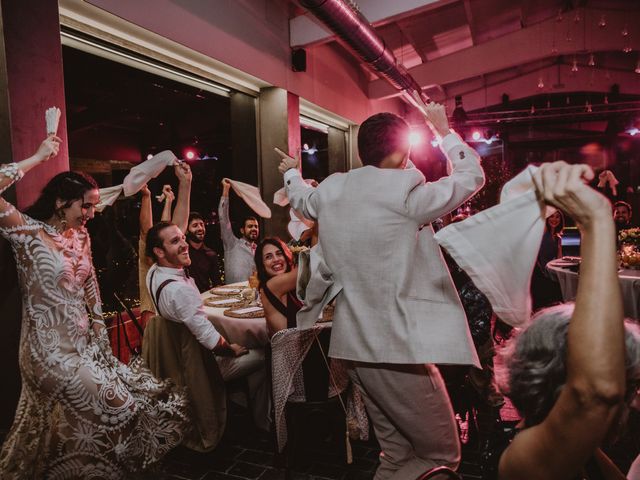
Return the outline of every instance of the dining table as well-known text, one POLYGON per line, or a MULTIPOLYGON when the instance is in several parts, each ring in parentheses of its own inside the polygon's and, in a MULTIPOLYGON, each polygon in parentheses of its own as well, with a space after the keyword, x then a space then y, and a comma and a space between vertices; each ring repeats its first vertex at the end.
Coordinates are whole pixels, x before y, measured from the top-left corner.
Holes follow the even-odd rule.
MULTIPOLYGON (((239 298, 241 292, 249 287, 247 282, 240 282, 238 283, 221 286, 216 288, 228 289, 230 295, 227 297, 222 297, 215 295, 209 290, 200 294, 204 304, 204 310, 208 318, 213 324, 216 329, 228 342, 238 344, 250 348, 260 348, 270 343, 270 339, 267 328, 265 316, 250 318, 238 318, 225 315, 225 311, 236 306, 232 301, 235 298, 239 298), (220 306, 211 306, 211 302, 219 302, 220 306), (237 295, 230 294, 237 290, 237 295), (228 298, 230 301, 226 303, 225 298, 228 298)), ((241 306, 239 301, 237 306, 241 306)))
MULTIPOLYGON (((579 280, 579 275, 580 257, 564 257, 550 261, 546 267, 551 276, 557 279, 561 289, 563 301, 574 301, 576 297, 579 280)), ((640 270, 621 268, 618 272, 618 277, 622 292, 625 317, 636 319, 640 319, 640 270)))

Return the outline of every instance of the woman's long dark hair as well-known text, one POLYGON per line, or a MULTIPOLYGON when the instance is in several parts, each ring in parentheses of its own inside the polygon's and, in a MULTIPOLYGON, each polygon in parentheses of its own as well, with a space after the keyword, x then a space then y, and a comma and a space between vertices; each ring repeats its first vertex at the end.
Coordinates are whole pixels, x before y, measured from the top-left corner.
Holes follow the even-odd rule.
POLYGON ((32 218, 42 221, 50 219, 56 212, 56 200, 61 200, 65 203, 62 208, 67 208, 75 201, 79 199, 83 199, 85 193, 91 190, 98 189, 96 181, 90 176, 82 172, 67 171, 58 174, 51 179, 43 189, 39 197, 31 206, 26 209, 24 213, 32 218))
POLYGON ((565 226, 565 222, 564 215, 561 210, 556 210, 553 215, 558 213, 560 217, 560 222, 558 226, 554 228, 550 226, 549 220, 551 217, 550 215, 546 220, 545 227, 551 234, 554 238, 561 237, 565 226))
POLYGON ((254 258, 256 266, 257 275, 261 285, 264 285, 270 277, 266 271, 263 260, 263 250, 266 245, 272 245, 282 252, 286 262, 286 272, 292 271, 293 263, 293 255, 291 251, 281 239, 277 237, 269 237, 264 239, 257 245, 254 258))

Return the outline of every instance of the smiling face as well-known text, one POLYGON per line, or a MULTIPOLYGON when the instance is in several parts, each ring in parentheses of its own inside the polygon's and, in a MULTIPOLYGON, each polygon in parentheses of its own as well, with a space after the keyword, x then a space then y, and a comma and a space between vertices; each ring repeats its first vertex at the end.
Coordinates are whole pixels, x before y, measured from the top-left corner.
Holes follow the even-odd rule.
POLYGON ((247 219, 244 224, 244 225, 240 230, 241 235, 249 242, 255 242, 259 235, 259 226, 257 221, 253 219, 247 219))
POLYGON ((189 223, 188 227, 188 231, 190 235, 190 239, 194 241, 199 243, 203 242, 206 232, 205 225, 202 219, 196 218, 189 223))
POLYGON ((555 228, 559 226, 561 221, 561 214, 557 211, 551 215, 548 219, 548 222, 550 227, 555 228))
POLYGON ((84 227, 87 221, 94 218, 95 212, 95 206, 100 202, 100 195, 98 189, 93 189, 85 192, 83 198, 71 202, 68 207, 63 207, 64 203, 62 200, 58 200, 59 207, 63 214, 69 228, 77 228, 84 227))
POLYGON ((616 205, 614 212, 614 220, 617 224, 621 225, 625 225, 629 224, 631 217, 631 213, 628 208, 624 205, 616 205))
POLYGON ((158 235, 162 242, 162 247, 155 247, 153 250, 158 259, 158 264, 163 267, 182 268, 191 265, 191 260, 189 254, 189 247, 186 241, 185 236, 175 224, 161 230, 158 235))
POLYGON ((282 250, 274 245, 266 244, 262 252, 262 259, 266 273, 270 277, 276 276, 286 272, 287 270, 287 260, 282 250))

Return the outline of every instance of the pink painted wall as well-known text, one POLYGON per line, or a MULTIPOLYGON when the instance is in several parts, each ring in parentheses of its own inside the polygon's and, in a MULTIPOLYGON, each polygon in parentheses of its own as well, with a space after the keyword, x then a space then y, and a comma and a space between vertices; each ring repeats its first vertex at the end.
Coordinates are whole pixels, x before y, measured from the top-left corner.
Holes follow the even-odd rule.
POLYGON ((277 87, 283 88, 307 100, 355 122, 360 122, 373 113, 381 111, 398 111, 399 100, 370 101, 366 94, 367 81, 356 60, 335 44, 329 44, 307 49, 307 72, 292 72, 290 64, 289 29, 289 3, 283 0, 220 0, 213 2, 198 0, 140 0, 126 2, 119 0, 87 0, 92 4, 137 25, 261 79, 277 87))
POLYGON ((59 155, 29 172, 16 186, 18 208, 25 208, 35 201, 43 186, 56 174, 69 168, 65 111, 64 85, 57 0, 2 0, 2 11, 7 65, 13 154, 16 161, 30 156, 35 151, 46 135, 44 112, 48 107, 56 106, 63 110, 58 135, 63 141, 59 155))

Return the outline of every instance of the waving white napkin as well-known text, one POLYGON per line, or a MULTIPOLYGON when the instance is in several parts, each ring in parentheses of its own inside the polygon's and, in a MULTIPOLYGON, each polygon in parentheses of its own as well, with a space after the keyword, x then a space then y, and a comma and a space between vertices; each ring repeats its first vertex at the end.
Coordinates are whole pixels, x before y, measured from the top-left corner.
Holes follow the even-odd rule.
POLYGON ((263 200, 257 187, 241 182, 225 178, 231 185, 231 187, 237 195, 245 201, 245 202, 255 213, 264 218, 271 218, 271 210, 263 200))
MULTIPOLYGON (((289 200, 286 194, 286 188, 282 187, 274 193, 273 203, 279 206, 285 207, 285 206, 289 205, 289 200)), ((317 182, 312 179, 305 179, 304 182, 311 186, 315 183, 317 187, 317 182)))
POLYGON ((530 284, 531 276, 538 254, 545 225, 545 218, 553 213, 555 209, 546 208, 542 209, 536 197, 531 177, 538 167, 529 166, 503 187, 500 204, 479 213, 461 222, 450 225, 439 231, 435 236, 436 241, 443 246, 458 264, 470 276, 477 288, 485 294, 491 303, 496 314, 501 320, 513 326, 520 326, 529 321, 531 314, 530 284))
POLYGON ((166 150, 161 152, 149 159, 133 167, 125 178, 123 184, 99 189, 100 195, 100 201, 96 206, 96 210, 100 212, 107 206, 113 205, 122 192, 126 196, 130 196, 136 193, 150 180, 158 176, 167 166, 174 165, 178 159, 171 151, 166 150))
POLYGON ((305 218, 298 212, 295 209, 291 208, 289 212, 290 218, 291 219, 287 226, 287 229, 289 233, 294 240, 299 241, 302 234, 303 233, 314 226, 314 222, 305 218))

